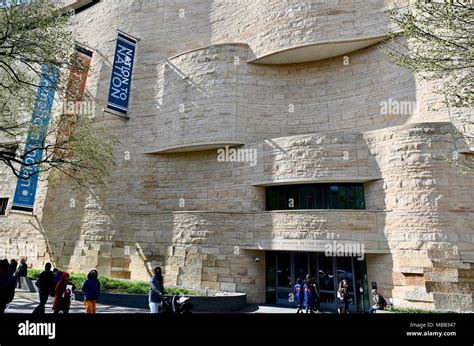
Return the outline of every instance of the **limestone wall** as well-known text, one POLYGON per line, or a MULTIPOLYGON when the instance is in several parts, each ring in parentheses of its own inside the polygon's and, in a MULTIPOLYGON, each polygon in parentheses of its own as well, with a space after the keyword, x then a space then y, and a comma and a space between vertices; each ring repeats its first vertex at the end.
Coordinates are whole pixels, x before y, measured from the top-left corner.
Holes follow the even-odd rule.
POLYGON ((280 0, 260 1, 242 0, 236 1, 218 0, 213 2, 211 17, 213 32, 212 42, 246 42, 250 45, 252 52, 252 57, 258 57, 289 48, 326 41, 340 41, 384 34, 396 30, 388 17, 382 13, 396 2, 401 6, 404 1, 382 1, 378 0, 360 1, 324 1, 312 0, 308 1, 280 0))
POLYGON ((393 256, 393 295, 400 305, 472 311, 472 294, 468 283, 460 282, 460 271, 469 269, 474 253, 473 237, 474 216, 472 205, 472 188, 474 178, 462 175, 446 161, 456 149, 455 127, 450 123, 421 123, 366 133, 365 137, 369 146, 379 165, 384 182, 385 204, 388 211, 385 221, 384 232, 393 256))
MULTIPOLYGON (((326 179, 330 181, 360 181, 380 178, 378 167, 373 157, 369 155, 369 150, 361 133, 347 132, 320 132, 316 134, 311 134, 270 139, 259 145, 259 161, 263 161, 263 171, 260 173, 257 166, 254 180, 258 182, 299 182, 307 180, 322 181, 326 179)), ((367 195, 369 199, 373 196, 367 195)))
POLYGON ((384 220, 381 213, 364 211, 314 211, 242 213, 218 212, 126 213, 122 217, 111 220, 105 225, 100 223, 101 217, 89 215, 89 221, 80 225, 79 229, 65 222, 62 228, 70 235, 65 236, 56 225, 48 224, 47 229, 56 231, 48 231, 47 235, 53 244, 56 258, 61 267, 84 271, 96 266, 102 274, 128 278, 143 279, 154 266, 159 265, 164 267, 167 285, 176 284, 195 287, 247 292, 251 300, 262 302, 264 271, 260 264, 253 262, 254 254, 264 257, 259 249, 290 250, 302 249, 324 251, 324 242, 332 239, 343 241, 364 241, 369 252, 388 252, 388 247, 382 235, 378 233, 378 220, 384 220))
POLYGON ((156 93, 154 86, 158 85, 157 96, 154 110, 141 104, 135 120, 141 121, 136 126, 143 130, 144 150, 159 151, 169 148, 219 142, 238 143, 250 143, 270 138, 315 132, 366 130, 404 123, 412 114, 381 113, 381 103, 390 99, 397 101, 415 101, 415 82, 407 71, 401 70, 389 61, 384 53, 374 47, 353 54, 349 65, 345 66, 341 57, 307 64, 276 66, 258 66, 245 63, 245 58, 248 48, 244 45, 218 45, 181 54, 157 65, 156 79, 142 84, 142 92, 149 95, 156 93))

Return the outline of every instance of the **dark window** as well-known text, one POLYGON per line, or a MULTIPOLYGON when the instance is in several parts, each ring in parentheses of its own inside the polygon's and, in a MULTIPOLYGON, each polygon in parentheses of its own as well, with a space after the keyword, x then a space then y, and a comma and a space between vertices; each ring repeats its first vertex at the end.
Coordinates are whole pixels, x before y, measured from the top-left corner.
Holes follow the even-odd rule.
POLYGON ((0 198, 0 215, 4 215, 6 214, 6 210, 8 205, 8 198, 0 198))
POLYGON ((274 189, 274 190, 267 191, 268 194, 267 197, 269 205, 267 205, 267 208, 271 210, 276 210, 280 209, 279 202, 279 191, 274 189))
POLYGON ((99 0, 94 0, 90 1, 91 0, 87 1, 83 1, 79 2, 80 7, 74 8, 74 14, 76 14, 80 13, 85 10, 86 10, 91 7, 95 5, 101 1, 99 0), (86 3, 83 5, 81 5, 81 3, 86 3))
POLYGON ((344 184, 308 184, 266 187, 266 192, 267 210, 314 209, 350 209, 365 210, 365 205, 363 184, 344 184))

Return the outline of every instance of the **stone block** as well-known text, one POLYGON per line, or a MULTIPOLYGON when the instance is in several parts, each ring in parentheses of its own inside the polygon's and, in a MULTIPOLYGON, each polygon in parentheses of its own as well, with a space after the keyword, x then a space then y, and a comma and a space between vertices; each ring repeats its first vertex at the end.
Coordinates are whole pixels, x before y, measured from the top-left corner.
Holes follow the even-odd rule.
POLYGON ((220 288, 220 284, 219 282, 201 281, 201 288, 207 288, 211 290, 219 290, 220 288))
POLYGON ((221 292, 222 291, 235 292, 236 290, 236 284, 234 283, 221 282, 219 287, 220 287, 221 292))
POLYGON ((62 255, 66 256, 70 256, 73 255, 75 248, 72 246, 64 246, 62 249, 62 255))
POLYGON ((113 270, 115 268, 111 268, 113 269, 110 271, 110 276, 113 278, 126 279, 130 279, 130 272, 126 271, 118 270, 113 270))
POLYGON ((111 252, 112 257, 124 257, 125 255, 124 248, 118 247, 113 247, 112 250, 112 254, 111 252))

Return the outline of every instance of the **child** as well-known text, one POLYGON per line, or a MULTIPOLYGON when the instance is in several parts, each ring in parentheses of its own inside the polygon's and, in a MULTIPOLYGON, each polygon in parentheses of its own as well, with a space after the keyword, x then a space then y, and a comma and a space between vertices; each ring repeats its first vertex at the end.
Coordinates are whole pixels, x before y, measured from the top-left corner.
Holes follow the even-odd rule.
POLYGON ((89 273, 85 281, 82 286, 82 290, 85 296, 84 305, 86 310, 86 314, 96 314, 96 302, 100 294, 100 282, 98 279, 98 274, 97 270, 93 270, 89 272, 89 273))
POLYGON ((294 295, 297 308, 297 313, 303 313, 303 306, 304 294, 302 284, 302 279, 300 278, 297 279, 297 283, 294 287, 294 295))

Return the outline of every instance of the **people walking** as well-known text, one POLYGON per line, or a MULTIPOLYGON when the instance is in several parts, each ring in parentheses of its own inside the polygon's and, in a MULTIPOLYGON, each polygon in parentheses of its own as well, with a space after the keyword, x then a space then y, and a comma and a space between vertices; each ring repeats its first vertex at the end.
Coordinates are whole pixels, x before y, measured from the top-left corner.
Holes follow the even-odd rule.
POLYGON ((316 293, 315 288, 310 278, 308 278, 305 282, 303 287, 304 289, 304 304, 306 309, 306 313, 314 313, 314 308, 316 296, 316 293))
POLYGON ((54 275, 50 268, 52 267, 51 263, 45 263, 45 269, 39 276, 36 282, 36 286, 38 287, 40 302, 33 312, 33 314, 45 314, 45 307, 49 297, 53 293, 54 295, 54 275))
POLYGON ((20 261, 20 265, 19 265, 17 270, 15 274, 16 277, 17 287, 18 288, 22 289, 21 284, 22 278, 26 278, 27 276, 27 271, 28 267, 27 266, 26 259, 22 258, 20 261))
POLYGON ((9 270, 9 263, 7 259, 3 259, 5 260, 0 261, 0 314, 4 313, 7 305, 13 300, 15 293, 15 280, 13 274, 9 270))
POLYGON ((316 311, 316 312, 320 312, 320 294, 318 285, 316 280, 310 277, 310 274, 306 274, 306 282, 307 282, 311 285, 310 289, 311 293, 314 298, 314 303, 311 312, 316 311))
POLYGON ((384 297, 379 293, 378 292, 376 288, 372 289, 372 296, 374 304, 373 306, 369 308, 368 312, 370 313, 374 313, 378 310, 383 310, 386 308, 387 304, 387 303, 384 297))
POLYGON ((339 305, 338 312, 341 314, 348 314, 349 312, 349 302, 348 289, 348 285, 347 281, 344 279, 340 281, 338 291, 339 305))
POLYGON ((72 292, 75 290, 75 286, 69 279, 69 274, 66 272, 62 272, 61 279, 58 283, 55 288, 55 297, 52 309, 56 315, 58 313, 61 311, 66 314, 69 312, 71 301, 72 292))
POLYGON ((151 279, 150 282, 149 301, 150 313, 156 314, 161 312, 161 307, 163 299, 164 289, 164 285, 163 280, 162 271, 160 267, 156 267, 154 271, 154 275, 151 279))
POLYGON ((297 309, 297 313, 303 313, 304 301, 304 293, 302 283, 302 279, 298 278, 294 287, 294 296, 297 309))
POLYGON ((96 302, 99 297, 101 289, 100 286, 100 282, 98 279, 98 274, 97 270, 91 270, 87 276, 87 278, 84 282, 82 286, 82 291, 84 294, 84 303, 86 314, 96 314, 96 302))

